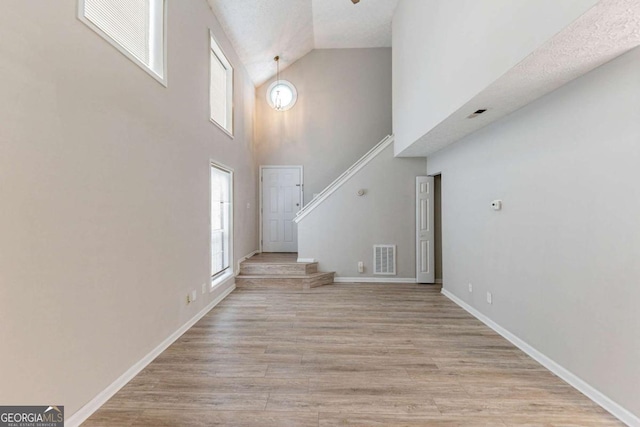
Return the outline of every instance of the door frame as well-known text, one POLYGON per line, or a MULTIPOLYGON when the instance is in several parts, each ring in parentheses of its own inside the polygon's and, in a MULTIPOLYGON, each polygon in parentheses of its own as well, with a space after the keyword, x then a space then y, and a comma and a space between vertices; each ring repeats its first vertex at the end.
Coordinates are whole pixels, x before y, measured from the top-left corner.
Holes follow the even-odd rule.
POLYGON ((442 173, 439 172, 428 176, 434 177, 434 273, 435 273, 438 262, 435 256, 437 253, 436 246, 440 245, 440 268, 441 278, 435 277, 435 284, 443 285, 444 279, 444 264, 443 259, 444 255, 442 245, 443 245, 442 222, 443 219, 442 214, 442 202, 443 198, 442 189, 442 173), (436 187, 435 182, 439 176, 440 178, 440 186, 438 195, 440 199, 439 210, 436 210, 436 187), (438 237, 438 228, 436 224, 436 219, 439 219, 440 227, 439 240, 438 237))
POLYGON ((300 189, 300 210, 304 208, 304 169, 302 165, 260 165, 259 168, 259 235, 259 252, 263 253, 263 169, 299 169, 301 182, 300 189))

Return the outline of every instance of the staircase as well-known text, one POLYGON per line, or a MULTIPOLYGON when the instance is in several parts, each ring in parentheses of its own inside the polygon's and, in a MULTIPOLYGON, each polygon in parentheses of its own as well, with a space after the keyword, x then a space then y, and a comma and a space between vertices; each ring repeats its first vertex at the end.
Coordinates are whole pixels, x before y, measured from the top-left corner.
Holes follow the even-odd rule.
POLYGON ((256 255, 240 263, 240 273, 236 278, 236 287, 247 289, 269 289, 292 290, 304 290, 333 283, 334 277, 334 272, 318 272, 318 262, 297 262, 297 254, 266 253, 256 255))

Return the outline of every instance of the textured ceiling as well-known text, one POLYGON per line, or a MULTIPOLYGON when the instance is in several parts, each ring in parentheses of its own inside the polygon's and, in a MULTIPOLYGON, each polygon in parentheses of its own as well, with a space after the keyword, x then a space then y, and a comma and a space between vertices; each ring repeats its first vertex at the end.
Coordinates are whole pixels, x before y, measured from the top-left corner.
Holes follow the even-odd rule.
POLYGON ((391 47, 391 21, 398 0, 362 0, 356 6, 349 0, 207 0, 255 84, 259 86, 275 74, 274 56, 281 55, 281 70, 316 48, 391 47))
POLYGON ((640 45, 640 0, 600 0, 595 6, 501 77, 482 91, 458 110, 413 144, 397 155, 404 157, 423 157, 433 153, 477 130, 515 111, 538 98, 626 52, 640 45), (466 117, 481 108, 488 108, 487 112, 471 120, 466 117))
POLYGON ((313 15, 315 48, 350 48, 391 47, 391 23, 398 0, 363 0, 355 6, 350 0, 313 0, 313 15))

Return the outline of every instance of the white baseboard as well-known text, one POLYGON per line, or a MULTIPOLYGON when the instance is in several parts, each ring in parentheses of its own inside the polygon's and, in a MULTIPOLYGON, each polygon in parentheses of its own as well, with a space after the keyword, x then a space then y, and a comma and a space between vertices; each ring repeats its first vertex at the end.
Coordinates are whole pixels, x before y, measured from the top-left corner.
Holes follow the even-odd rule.
POLYGON ((297 262, 302 263, 313 263, 317 261, 313 258, 299 258, 298 257, 297 262))
POLYGON ((409 283, 416 284, 416 278, 399 278, 391 277, 387 278, 369 277, 334 277, 334 282, 337 283, 409 283))
POLYGON ((509 341, 532 358, 606 410, 621 421, 631 427, 640 427, 640 418, 629 411, 559 364, 528 344, 524 341, 505 329, 483 314, 445 289, 442 289, 441 293, 465 310, 489 327, 509 341))
POLYGON ((211 310, 233 291, 236 287, 234 283, 226 290, 202 310, 167 338, 148 354, 130 368, 110 385, 65 421, 66 427, 77 427, 85 421, 130 381, 150 363, 211 310))

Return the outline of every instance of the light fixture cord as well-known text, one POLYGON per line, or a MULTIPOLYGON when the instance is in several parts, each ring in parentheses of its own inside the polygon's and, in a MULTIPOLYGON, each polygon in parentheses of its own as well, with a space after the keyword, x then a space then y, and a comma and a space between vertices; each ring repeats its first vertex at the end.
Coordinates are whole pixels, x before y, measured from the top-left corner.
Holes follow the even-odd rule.
POLYGON ((282 101, 280 97, 280 90, 278 87, 280 82, 279 75, 279 56, 277 56, 273 59, 275 59, 277 68, 276 85, 277 91, 276 89, 275 109, 277 110, 281 110, 282 108, 282 101))

